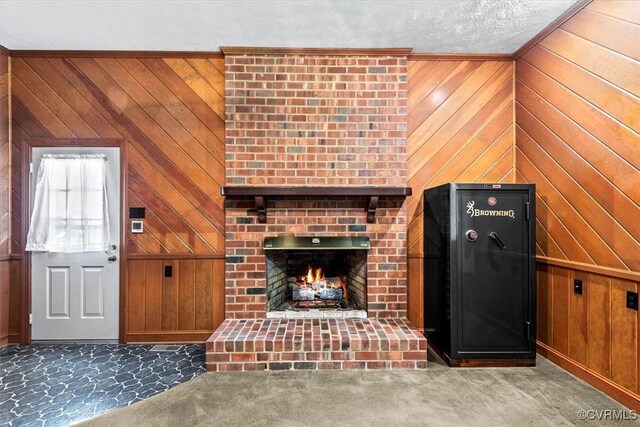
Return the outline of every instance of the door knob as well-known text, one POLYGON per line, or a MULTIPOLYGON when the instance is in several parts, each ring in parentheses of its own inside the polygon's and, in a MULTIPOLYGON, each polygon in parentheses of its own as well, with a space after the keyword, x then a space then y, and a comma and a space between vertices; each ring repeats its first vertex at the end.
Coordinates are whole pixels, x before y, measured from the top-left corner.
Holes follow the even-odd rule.
POLYGON ((108 257, 108 261, 111 262, 115 262, 117 260, 117 256, 116 255, 112 255, 108 257))

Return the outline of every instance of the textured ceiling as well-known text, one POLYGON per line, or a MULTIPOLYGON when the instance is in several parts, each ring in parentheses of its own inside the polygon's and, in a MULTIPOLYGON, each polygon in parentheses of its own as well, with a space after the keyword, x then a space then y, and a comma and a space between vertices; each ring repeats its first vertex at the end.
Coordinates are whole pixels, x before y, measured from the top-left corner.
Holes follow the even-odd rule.
POLYGON ((91 50, 217 50, 221 46, 310 47, 411 47, 418 53, 513 53, 572 5, 577 0, 450 0, 446 1, 360 0, 240 0, 232 1, 148 0, 118 1, 112 0, 68 1, 0 0, 0 44, 10 49, 91 50))

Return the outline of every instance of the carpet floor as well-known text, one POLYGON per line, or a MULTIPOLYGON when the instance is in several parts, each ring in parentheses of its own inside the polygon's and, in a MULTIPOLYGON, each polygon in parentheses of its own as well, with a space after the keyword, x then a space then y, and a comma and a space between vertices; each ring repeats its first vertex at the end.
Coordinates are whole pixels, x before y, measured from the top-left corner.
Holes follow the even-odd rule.
POLYGON ((450 369, 435 360, 427 370, 248 372, 242 373, 208 373, 129 407, 114 410, 86 422, 82 426, 262 426, 484 426, 555 426, 579 424, 605 426, 640 425, 635 414, 592 387, 539 356, 536 368, 484 368, 450 369))

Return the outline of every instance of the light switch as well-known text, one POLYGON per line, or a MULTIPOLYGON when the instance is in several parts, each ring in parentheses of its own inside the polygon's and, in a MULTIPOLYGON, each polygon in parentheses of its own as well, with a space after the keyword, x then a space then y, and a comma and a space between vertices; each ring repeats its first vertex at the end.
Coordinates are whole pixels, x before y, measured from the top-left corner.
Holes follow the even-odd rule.
POLYGON ((582 280, 578 279, 575 279, 574 282, 574 293, 580 295, 584 294, 583 293, 583 285, 582 280))
POLYGON ((631 309, 638 310, 638 294, 637 292, 627 291, 626 307, 631 309))

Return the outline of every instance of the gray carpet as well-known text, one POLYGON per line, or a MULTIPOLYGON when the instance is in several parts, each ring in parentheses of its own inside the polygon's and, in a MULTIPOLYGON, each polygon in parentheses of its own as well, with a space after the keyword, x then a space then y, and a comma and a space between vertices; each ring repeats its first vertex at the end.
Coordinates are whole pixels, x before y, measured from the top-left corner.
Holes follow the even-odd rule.
POLYGON ((579 410, 613 410, 613 416, 634 418, 633 412, 539 356, 537 368, 489 368, 449 369, 440 363, 430 363, 430 368, 424 371, 306 371, 227 373, 208 373, 129 407, 115 410, 82 424, 86 426, 303 426, 483 426, 552 426, 583 424, 595 426, 612 425, 640 425, 640 421, 593 420, 581 421, 578 415, 579 410))

